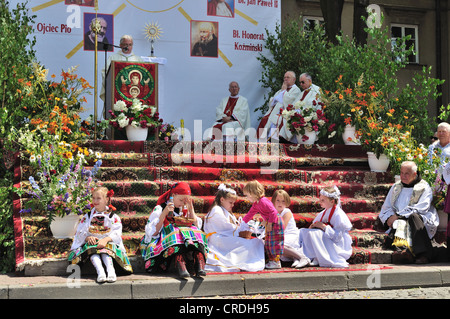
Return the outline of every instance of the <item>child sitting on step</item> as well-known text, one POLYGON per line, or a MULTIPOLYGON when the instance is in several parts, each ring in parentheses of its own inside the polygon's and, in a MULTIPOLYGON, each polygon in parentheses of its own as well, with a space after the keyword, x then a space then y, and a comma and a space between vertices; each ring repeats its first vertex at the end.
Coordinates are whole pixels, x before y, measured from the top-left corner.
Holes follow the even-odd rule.
POLYGON ((204 225, 204 229, 207 234, 209 250, 206 262, 206 271, 223 272, 254 271, 260 271, 264 269, 264 245, 263 240, 256 238, 249 238, 248 234, 242 231, 241 221, 235 217, 232 211, 237 195, 235 190, 221 183, 218 189, 212 208, 209 213, 205 216, 204 225))
POLYGON ((265 197, 265 193, 264 188, 258 181, 254 180, 247 183, 243 188, 243 192, 249 201, 253 203, 252 206, 248 212, 243 218, 243 222, 247 224, 252 219, 255 214, 259 213, 263 219, 267 222, 265 230, 265 244, 264 242, 265 251, 268 257, 268 262, 265 266, 266 269, 277 269, 281 268, 280 257, 283 253, 284 241, 284 236, 282 219, 279 217, 278 213, 273 204, 269 199, 265 197))
POLYGON ((299 243, 299 229, 297 228, 295 220, 291 210, 288 208, 291 202, 289 194, 280 188, 273 193, 272 202, 283 222, 284 234, 284 251, 281 257, 281 261, 293 261, 291 267, 300 268, 307 266, 310 261, 303 253, 299 243))
POLYGON ((125 248, 122 241, 122 226, 120 218, 114 211, 116 210, 110 203, 110 199, 113 194, 113 190, 109 191, 106 187, 97 187, 92 192, 92 210, 82 217, 76 232, 68 259, 72 264, 76 264, 86 261, 89 257, 97 273, 97 283, 116 282, 116 274, 113 260, 128 273, 132 273, 132 268, 127 256, 125 248), (102 264, 102 260, 106 268, 106 274, 102 264))
POLYGON ((168 271, 173 264, 178 272, 178 278, 185 278, 190 276, 186 266, 187 258, 192 258, 194 262, 195 273, 197 277, 205 276, 205 256, 208 251, 208 246, 206 237, 202 229, 202 220, 195 213, 191 196, 191 190, 189 184, 185 182, 179 182, 174 185, 166 192, 159 197, 155 207, 151 213, 145 228, 145 235, 142 239, 140 245, 145 268, 147 272, 168 271))
POLYGON ((347 259, 352 255, 352 240, 349 233, 352 227, 351 223, 345 212, 342 210, 340 200, 340 191, 336 186, 323 188, 320 192, 319 203, 324 210, 316 216, 309 228, 300 228, 299 243, 304 253, 311 261, 310 265, 324 267, 344 268, 348 267, 347 259))

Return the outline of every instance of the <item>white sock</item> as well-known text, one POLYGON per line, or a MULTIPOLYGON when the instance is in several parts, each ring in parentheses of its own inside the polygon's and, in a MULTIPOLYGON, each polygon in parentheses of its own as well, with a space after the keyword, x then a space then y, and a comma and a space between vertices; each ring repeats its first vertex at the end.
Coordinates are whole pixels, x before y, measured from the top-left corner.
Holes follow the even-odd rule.
POLYGON ((112 258, 107 254, 101 254, 101 258, 102 258, 104 264, 105 264, 108 274, 109 275, 115 275, 115 271, 112 258))
POLYGON ((97 275, 105 275, 105 273, 104 269, 102 265, 102 262, 99 255, 98 254, 94 254, 90 256, 90 259, 93 265, 97 272, 97 275))

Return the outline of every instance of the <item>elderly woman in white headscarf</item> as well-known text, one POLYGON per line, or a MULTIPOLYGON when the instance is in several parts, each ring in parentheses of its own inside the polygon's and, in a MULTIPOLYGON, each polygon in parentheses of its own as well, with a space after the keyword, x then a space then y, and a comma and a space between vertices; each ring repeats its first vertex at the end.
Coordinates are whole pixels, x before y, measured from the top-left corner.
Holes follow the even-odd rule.
MULTIPOLYGON (((430 159, 432 153, 436 150, 441 150, 441 163, 443 164, 447 163, 450 159, 450 123, 443 122, 438 125, 437 134, 438 140, 433 143, 429 146, 429 153, 430 159)), ((444 212, 448 214, 447 233, 447 246, 448 248, 450 243, 450 191, 448 189, 444 203, 444 212)), ((441 165, 441 173, 443 170, 443 165, 441 165)), ((450 260, 450 253, 449 251, 448 256, 450 260)))
POLYGON ((437 130, 437 136, 438 140, 431 144, 428 149, 430 154, 432 154, 430 153, 438 148, 441 152, 441 160, 447 162, 450 157, 450 124, 445 122, 443 122, 438 125, 437 130))
POLYGON ((310 265, 323 267, 344 268, 348 267, 347 259, 349 259, 352 253, 352 240, 349 232, 352 227, 351 223, 345 212, 341 209, 340 198, 341 194, 337 186, 323 188, 320 192, 319 203, 324 210, 318 214, 309 228, 301 228, 299 235, 299 242, 304 254, 311 260, 310 265))

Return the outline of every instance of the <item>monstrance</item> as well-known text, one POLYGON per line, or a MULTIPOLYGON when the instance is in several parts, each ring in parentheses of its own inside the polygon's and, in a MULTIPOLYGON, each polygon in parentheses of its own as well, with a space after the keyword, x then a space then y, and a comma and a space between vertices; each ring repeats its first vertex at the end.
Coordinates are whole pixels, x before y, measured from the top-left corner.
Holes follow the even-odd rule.
POLYGON ((154 42, 158 39, 160 39, 162 32, 163 34, 161 27, 156 23, 147 23, 144 29, 144 33, 146 38, 150 40, 151 46, 151 57, 154 57, 154 42))

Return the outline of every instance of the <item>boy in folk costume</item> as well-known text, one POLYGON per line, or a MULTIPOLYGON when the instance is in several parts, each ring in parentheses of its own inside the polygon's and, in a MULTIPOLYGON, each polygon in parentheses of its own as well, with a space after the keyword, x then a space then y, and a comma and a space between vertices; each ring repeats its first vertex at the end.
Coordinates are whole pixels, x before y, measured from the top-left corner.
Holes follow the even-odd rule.
POLYGON ((179 182, 158 198, 157 205, 150 215, 145 230, 145 235, 141 242, 141 246, 142 256, 145 262, 145 269, 149 272, 153 272, 157 270, 167 271, 173 259, 180 278, 185 278, 190 276, 186 266, 186 258, 192 254, 194 261, 194 265, 197 277, 207 275, 204 269, 205 265, 205 256, 208 250, 207 240, 205 234, 200 230, 202 226, 202 220, 196 216, 192 203, 191 192, 189 185, 185 182, 179 182), (187 207, 186 211, 182 207, 187 207))
POLYGON ((98 187, 92 191, 92 210, 81 219, 76 232, 68 259, 71 264, 77 264, 86 261, 89 257, 98 274, 97 283, 116 281, 116 275, 114 267, 113 260, 127 273, 132 273, 132 268, 127 256, 125 248, 122 241, 122 226, 120 218, 114 211, 116 210, 110 203, 110 199, 114 193, 112 190, 108 191, 107 187, 98 187), (106 274, 101 262, 106 266, 107 274, 106 274))
POLYGON ((310 265, 324 267, 344 268, 348 267, 347 259, 352 255, 352 240, 349 231, 353 227, 345 212, 341 209, 340 198, 340 192, 336 186, 332 187, 327 187, 321 190, 319 200, 321 207, 325 209, 318 214, 309 228, 300 228, 299 242, 304 254, 311 260, 310 265))

